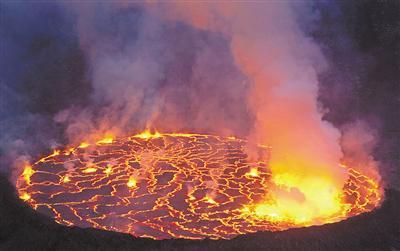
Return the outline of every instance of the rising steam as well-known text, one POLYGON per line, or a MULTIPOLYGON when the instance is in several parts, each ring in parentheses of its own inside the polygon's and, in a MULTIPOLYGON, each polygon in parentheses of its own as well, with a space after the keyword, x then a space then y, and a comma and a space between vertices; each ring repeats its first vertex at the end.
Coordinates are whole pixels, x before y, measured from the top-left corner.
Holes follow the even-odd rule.
POLYGON ((276 178, 276 183, 285 189, 276 188, 277 207, 294 207, 303 214, 307 211, 317 211, 321 214, 335 212, 335 197, 340 191, 347 176, 339 165, 342 155, 339 143, 340 134, 338 129, 322 119, 323 114, 317 101, 318 84, 317 73, 326 64, 316 44, 302 33, 296 21, 296 17, 289 3, 237 4, 232 5, 222 4, 189 4, 185 3, 176 5, 171 12, 166 11, 167 6, 163 6, 161 13, 170 13, 168 17, 183 20, 199 28, 223 33, 230 38, 231 49, 236 65, 250 80, 250 92, 247 98, 250 109, 255 116, 254 128, 248 136, 254 142, 270 145, 272 149, 270 166, 276 178), (326 198, 323 204, 321 198, 326 198))
MULTIPOLYGON (((347 177, 344 169, 339 165, 343 159, 341 141, 347 148, 365 149, 360 145, 354 144, 354 135, 373 143, 366 129, 355 135, 359 130, 347 129, 343 139, 339 130, 323 119, 324 109, 318 102, 318 74, 328 66, 317 44, 301 30, 299 22, 300 14, 294 9, 301 9, 301 15, 307 15, 308 6, 293 5, 286 2, 254 3, 245 4, 207 3, 198 4, 177 2, 173 4, 120 4, 64 3, 59 8, 65 10, 66 22, 77 29, 69 32, 76 35, 76 43, 84 55, 87 70, 83 78, 92 85, 85 89, 85 102, 70 101, 45 115, 35 115, 53 125, 50 136, 43 137, 47 147, 55 145, 54 134, 66 135, 67 143, 75 143, 109 133, 123 135, 149 128, 167 132, 204 132, 227 136, 232 135, 249 138, 248 155, 258 158, 252 147, 257 144, 272 146, 270 166, 276 178, 274 192, 280 195, 276 206, 297 207, 301 211, 311 210, 324 214, 335 210, 332 206, 347 177), (323 203, 314 199, 318 198, 327 198, 323 203), (70 16, 76 17, 72 22, 70 16)), ((369 154, 358 153, 354 156, 373 161, 369 154)), ((2 142, 11 141, 19 146, 25 144, 12 138, 2 142)))

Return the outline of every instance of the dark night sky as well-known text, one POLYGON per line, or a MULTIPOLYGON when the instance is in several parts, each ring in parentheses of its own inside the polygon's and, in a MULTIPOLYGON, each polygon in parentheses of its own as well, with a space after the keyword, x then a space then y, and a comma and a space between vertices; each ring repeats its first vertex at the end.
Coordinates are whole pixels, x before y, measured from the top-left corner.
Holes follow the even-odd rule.
POLYGON ((333 66, 328 71, 321 75, 320 98, 324 105, 330 109, 325 118, 339 127, 349 121, 359 118, 365 120, 378 131, 379 137, 374 153, 384 166, 383 178, 390 179, 399 187, 400 165, 400 20, 400 1, 361 1, 351 2, 339 1, 335 7, 328 5, 321 9, 322 17, 320 25, 314 32, 314 36, 321 44, 325 54, 333 66))

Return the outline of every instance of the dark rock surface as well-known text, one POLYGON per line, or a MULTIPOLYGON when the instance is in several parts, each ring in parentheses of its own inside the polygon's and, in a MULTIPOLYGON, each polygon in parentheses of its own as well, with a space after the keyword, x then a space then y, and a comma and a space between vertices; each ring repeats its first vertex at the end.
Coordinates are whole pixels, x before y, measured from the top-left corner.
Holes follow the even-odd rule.
POLYGON ((35 211, 17 197, 15 189, 5 177, 0 176, 0 250, 177 250, 194 250, 198 251, 209 250, 309 250, 380 250, 400 250, 400 192, 393 190, 386 190, 386 198, 381 207, 373 211, 336 223, 297 229, 292 229, 280 232, 261 232, 239 236, 231 240, 207 240, 197 241, 178 239, 158 241, 144 238, 136 238, 127 234, 111 232, 89 228, 70 227, 62 226, 35 211))

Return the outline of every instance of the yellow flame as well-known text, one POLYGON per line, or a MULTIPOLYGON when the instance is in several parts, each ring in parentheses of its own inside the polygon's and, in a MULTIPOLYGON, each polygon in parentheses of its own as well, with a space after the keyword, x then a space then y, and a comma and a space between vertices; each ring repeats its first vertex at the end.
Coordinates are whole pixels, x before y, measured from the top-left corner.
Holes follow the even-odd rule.
POLYGON ((114 136, 112 135, 107 135, 106 137, 96 142, 98 144, 109 144, 113 142, 114 140, 114 136))
POLYGON ((127 184, 128 187, 131 188, 135 187, 136 186, 136 182, 135 178, 131 176, 128 181, 127 184))
POLYGON ((20 197, 22 200, 26 201, 30 199, 31 197, 28 193, 24 192, 20 197))
POLYGON ((245 174, 247 175, 245 176, 258 177, 259 175, 259 173, 257 168, 251 168, 249 172, 245 174))
POLYGON ((60 150, 54 150, 52 154, 47 157, 52 157, 56 156, 60 154, 60 150))
POLYGON ((31 179, 30 181, 30 179, 34 172, 32 168, 32 166, 28 165, 25 166, 22 176, 23 174, 24 179, 28 185, 29 184, 30 184, 31 179))
POLYGON ((340 193, 334 181, 326 177, 302 177, 289 173, 281 173, 273 176, 272 180, 276 187, 271 190, 271 197, 260 203, 253 205, 251 211, 255 217, 263 218, 267 218, 272 221, 283 221, 292 222, 298 224, 311 224, 316 222, 320 219, 326 218, 335 215, 342 211, 342 204, 340 200, 340 193))
POLYGON ((62 181, 64 182, 62 183, 67 183, 71 181, 68 175, 66 175, 64 176, 62 181))
POLYGON ((90 146, 90 144, 86 142, 82 142, 78 147, 79 148, 86 148, 90 146))
POLYGON ((206 202, 212 204, 217 204, 217 202, 211 197, 207 195, 205 198, 206 202))
POLYGON ((109 164, 108 164, 106 169, 104 171, 105 174, 109 175, 112 171, 112 166, 109 164))
POLYGON ((147 129, 141 133, 135 135, 133 136, 139 138, 144 139, 157 138, 162 136, 162 134, 160 134, 160 133, 156 131, 153 133, 149 130, 147 129))
POLYGON ((86 173, 92 173, 97 171, 97 169, 93 167, 89 167, 85 169, 81 172, 86 173))
POLYGON ((280 220, 278 219, 280 215, 277 209, 277 208, 274 207, 269 205, 265 205, 261 204, 262 205, 257 205, 255 208, 255 212, 256 216, 261 217, 261 218, 264 217, 273 218, 271 219, 280 220))
POLYGON ((197 136, 201 136, 200 134, 190 133, 166 133, 163 135, 167 135, 177 137, 190 137, 197 136))
POLYGON ((65 151, 66 156, 67 155, 69 155, 74 152, 75 149, 73 147, 68 149, 65 151))

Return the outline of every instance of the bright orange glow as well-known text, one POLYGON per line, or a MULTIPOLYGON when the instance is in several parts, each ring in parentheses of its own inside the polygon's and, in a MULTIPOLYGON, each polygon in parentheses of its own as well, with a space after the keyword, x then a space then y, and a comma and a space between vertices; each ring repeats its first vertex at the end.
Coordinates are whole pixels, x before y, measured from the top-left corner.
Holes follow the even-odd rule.
POLYGON ((254 177, 258 177, 259 175, 258 169, 256 168, 251 168, 249 172, 245 174, 248 176, 254 177))
POLYGON ((28 165, 27 164, 24 168, 24 170, 22 174, 24 178, 24 180, 27 181, 25 182, 29 184, 30 183, 30 179, 34 172, 32 168, 32 166, 28 165))
POLYGON ((30 199, 31 199, 31 197, 28 193, 24 193, 19 197, 23 200, 26 201, 30 199))
POLYGON ((90 144, 86 142, 82 142, 78 147, 79 148, 86 148, 90 146, 90 144))
POLYGON ((127 183, 127 186, 130 188, 136 187, 136 179, 134 177, 130 177, 127 183))
POLYGON ((105 174, 109 175, 112 171, 112 166, 108 164, 106 169, 104 171, 105 174))
MULTIPOLYGON (((268 217, 273 221, 285 221, 292 222, 296 224, 300 224, 309 225, 317 222, 321 219, 326 219, 340 212, 342 208, 342 202, 340 198, 341 191, 336 191, 334 186, 330 186, 320 179, 316 178, 315 180, 304 181, 307 183, 299 183, 290 185, 284 185, 280 184, 282 191, 275 191, 271 194, 272 198, 263 202, 255 204, 253 209, 256 216, 259 217, 268 217)), ((289 178, 288 184, 292 182, 289 178)))
MULTIPOLYGON (((279 209, 275 208, 274 207, 267 204, 259 204, 261 205, 256 205, 254 209, 254 214, 258 217, 262 218, 265 217, 269 217, 271 221, 272 220, 274 221, 283 220, 283 219, 279 212, 279 209)), ((248 208, 247 208, 245 212, 248 212, 248 208)))
POLYGON ((217 203, 212 197, 206 196, 205 199, 207 203, 213 204, 217 204, 217 203))
POLYGON ((68 149, 67 149, 65 153, 66 155, 70 155, 75 149, 74 148, 70 148, 68 149))
POLYGON ((93 167, 89 167, 85 169, 81 172, 86 173, 93 173, 97 171, 97 169, 93 167))
POLYGON ((162 136, 161 135, 160 133, 156 131, 153 134, 150 130, 146 130, 141 133, 134 135, 133 137, 144 139, 158 138, 162 136))
POLYGON ((242 209, 243 214, 256 220, 265 218, 270 221, 285 222, 305 226, 327 222, 333 222, 337 219, 344 218, 356 211, 367 211, 363 208, 369 203, 378 205, 381 198, 381 191, 378 184, 372 179, 366 176, 362 175, 354 169, 349 169, 350 177, 343 190, 337 190, 334 182, 326 178, 320 177, 308 177, 306 178, 287 173, 274 175, 272 179, 274 186, 273 191, 266 200, 249 206, 242 209), (351 192, 366 198, 358 198, 350 204, 347 197, 351 192), (359 187, 359 181, 368 185, 358 192, 359 187))
POLYGON ((59 155, 60 154, 60 150, 54 150, 53 153, 48 157, 53 157, 59 155))
MULTIPOLYGON (((373 209, 380 204, 382 193, 378 182, 354 169, 342 166, 343 170, 347 170, 349 178, 341 189, 332 177, 321 172, 313 176, 307 176, 302 173, 288 172, 278 166, 271 166, 267 158, 256 161, 248 159, 245 153, 247 144, 245 140, 208 135, 181 133, 160 134, 147 131, 130 137, 115 138, 109 143, 94 144, 90 149, 75 147, 45 157, 31 166, 27 164, 17 183, 17 188, 21 199, 26 200, 34 208, 45 213, 54 212, 51 216, 58 222, 67 225, 83 225, 115 231, 129 232, 134 235, 156 238, 181 238, 198 239, 207 237, 212 239, 231 238, 237 235, 261 230, 278 231, 290 228, 335 222, 373 209), (74 164, 74 171, 70 170, 65 166, 66 162, 74 164), (118 218, 118 225, 112 224, 118 218), (136 228, 140 224, 146 228, 136 228)), ((261 146, 258 150, 262 155, 269 156, 270 148, 261 146)))
POLYGON ((104 138, 96 142, 98 144, 109 144, 113 142, 114 138, 114 136, 110 135, 109 135, 104 138))
POLYGON ((63 177, 63 183, 67 183, 71 181, 68 175, 67 175, 63 177))

